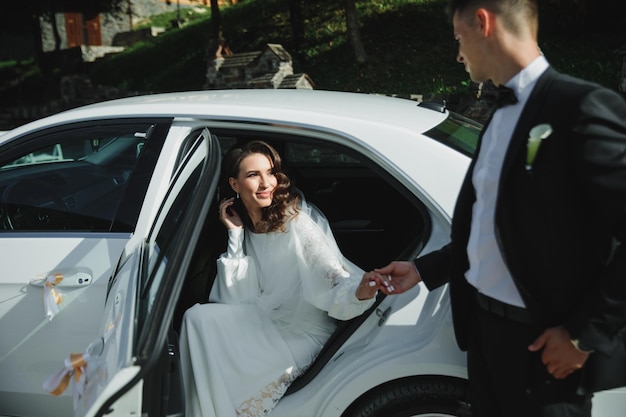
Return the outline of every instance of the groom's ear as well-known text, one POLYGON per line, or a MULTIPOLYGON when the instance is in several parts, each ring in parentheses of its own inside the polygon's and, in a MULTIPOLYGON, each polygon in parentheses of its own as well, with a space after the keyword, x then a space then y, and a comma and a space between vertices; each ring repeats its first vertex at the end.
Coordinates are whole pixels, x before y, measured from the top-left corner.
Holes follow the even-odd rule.
POLYGON ((486 37, 492 34, 495 26, 495 14, 487 9, 483 8, 478 8, 475 13, 475 16, 479 25, 480 30, 483 36, 486 37))

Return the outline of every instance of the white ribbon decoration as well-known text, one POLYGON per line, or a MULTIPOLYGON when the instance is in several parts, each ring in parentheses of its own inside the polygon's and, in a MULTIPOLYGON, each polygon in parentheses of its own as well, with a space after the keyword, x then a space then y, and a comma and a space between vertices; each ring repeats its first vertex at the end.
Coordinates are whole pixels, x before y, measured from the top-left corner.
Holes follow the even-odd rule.
POLYGON ((74 409, 76 409, 78 403, 86 394, 87 398, 93 389, 94 384, 105 379, 102 374, 99 358, 103 351, 105 343, 103 339, 97 339, 90 344, 84 353, 72 353, 65 359, 63 368, 53 375, 46 379, 42 387, 47 391, 56 396, 63 394, 73 379, 73 399, 74 409))
POLYGON ((74 404, 76 404, 79 398, 83 395, 86 376, 86 370, 89 363, 93 358, 88 353, 80 354, 74 353, 64 360, 64 367, 55 374, 51 376, 44 382, 43 387, 45 390, 56 396, 60 395, 65 391, 73 376, 74 381, 73 394, 74 404))
POLYGON ((63 301, 63 297, 60 291, 54 287, 63 280, 63 275, 59 273, 55 273, 47 276, 44 283, 43 290, 43 296, 45 312, 45 316, 50 322, 59 311, 58 305, 63 301))
POLYGON ((94 374, 86 368, 93 368, 93 372, 97 370, 98 365, 96 362, 99 358, 86 353, 71 353, 69 357, 65 358, 64 365, 56 374, 50 376, 43 384, 43 388, 51 394, 57 396, 63 394, 73 379, 72 395, 74 402, 74 410, 80 399, 85 393, 90 373, 94 374))

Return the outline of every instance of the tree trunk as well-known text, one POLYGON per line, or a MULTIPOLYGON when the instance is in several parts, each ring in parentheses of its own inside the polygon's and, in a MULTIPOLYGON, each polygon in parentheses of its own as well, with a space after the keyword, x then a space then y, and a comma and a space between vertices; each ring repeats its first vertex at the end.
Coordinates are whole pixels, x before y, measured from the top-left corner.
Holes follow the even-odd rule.
POLYGON ((353 50, 357 64, 362 64, 366 62, 367 58, 362 42, 359 28, 358 17, 355 0, 345 0, 345 9, 347 33, 349 42, 353 50))
POLYGON ((55 52, 59 51, 61 46, 61 38, 59 32, 56 18, 56 14, 52 11, 50 14, 50 20, 51 22, 53 35, 55 43, 55 52))
POLYGON ((35 43, 35 61, 40 70, 42 77, 44 87, 39 92, 41 102, 44 102, 54 95, 55 88, 59 85, 54 81, 53 66, 51 56, 45 54, 43 50, 42 34, 39 15, 32 14, 30 21, 31 33, 34 34, 33 39, 35 43))
POLYGON ((219 8, 218 0, 210 0, 211 16, 211 25, 212 27, 211 38, 215 40, 219 39, 221 31, 221 18, 219 8))
POLYGON ((302 11, 302 0, 289 0, 289 5, 290 21, 293 39, 296 50, 299 50, 302 46, 304 38, 304 25, 302 11))
POLYGON ((44 58, 43 46, 41 28, 38 15, 33 14, 30 19, 31 33, 34 33, 33 40, 34 42, 35 60, 40 70, 44 76, 51 72, 49 67, 45 61, 44 58))

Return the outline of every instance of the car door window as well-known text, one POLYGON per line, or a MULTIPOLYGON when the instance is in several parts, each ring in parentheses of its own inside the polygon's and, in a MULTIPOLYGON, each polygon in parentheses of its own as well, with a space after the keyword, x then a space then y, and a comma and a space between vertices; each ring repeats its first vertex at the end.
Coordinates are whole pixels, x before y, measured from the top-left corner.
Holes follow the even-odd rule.
POLYGON ((153 123, 135 123, 122 125, 87 127, 45 135, 18 145, 18 149, 0 161, 0 231, 81 231, 102 232, 109 231, 127 185, 153 129, 153 123))

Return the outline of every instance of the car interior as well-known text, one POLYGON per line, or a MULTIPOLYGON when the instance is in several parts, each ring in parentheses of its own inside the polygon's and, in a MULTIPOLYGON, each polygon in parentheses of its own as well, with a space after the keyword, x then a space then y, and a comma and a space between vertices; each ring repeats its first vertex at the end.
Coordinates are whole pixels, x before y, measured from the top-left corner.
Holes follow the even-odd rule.
MULTIPOLYGON (((345 256, 365 271, 385 265, 392 260, 412 258, 419 253, 430 232, 430 222, 426 210, 419 200, 407 191, 395 180, 383 172, 367 159, 344 147, 294 135, 255 133, 245 130, 220 130, 212 128, 211 133, 218 137, 223 153, 236 144, 256 139, 265 140, 278 150, 283 162, 283 167, 293 184, 305 197, 307 201, 317 206, 328 219, 339 247, 345 256)), ((214 200, 208 216, 202 224, 202 232, 176 308, 168 355, 176 359, 176 343, 184 312, 195 303, 206 303, 216 272, 216 259, 226 250, 227 232, 216 214, 221 191, 214 200)), ((304 387, 324 366, 341 346, 368 316, 373 312, 385 296, 380 294, 374 306, 360 316, 347 321, 337 321, 337 328, 309 369, 291 385, 286 396, 304 387)), ((179 375, 171 375, 171 386, 174 390, 179 380, 179 375)), ((169 392, 170 401, 181 393, 169 392)), ((175 362, 171 369, 177 369, 175 362)))

